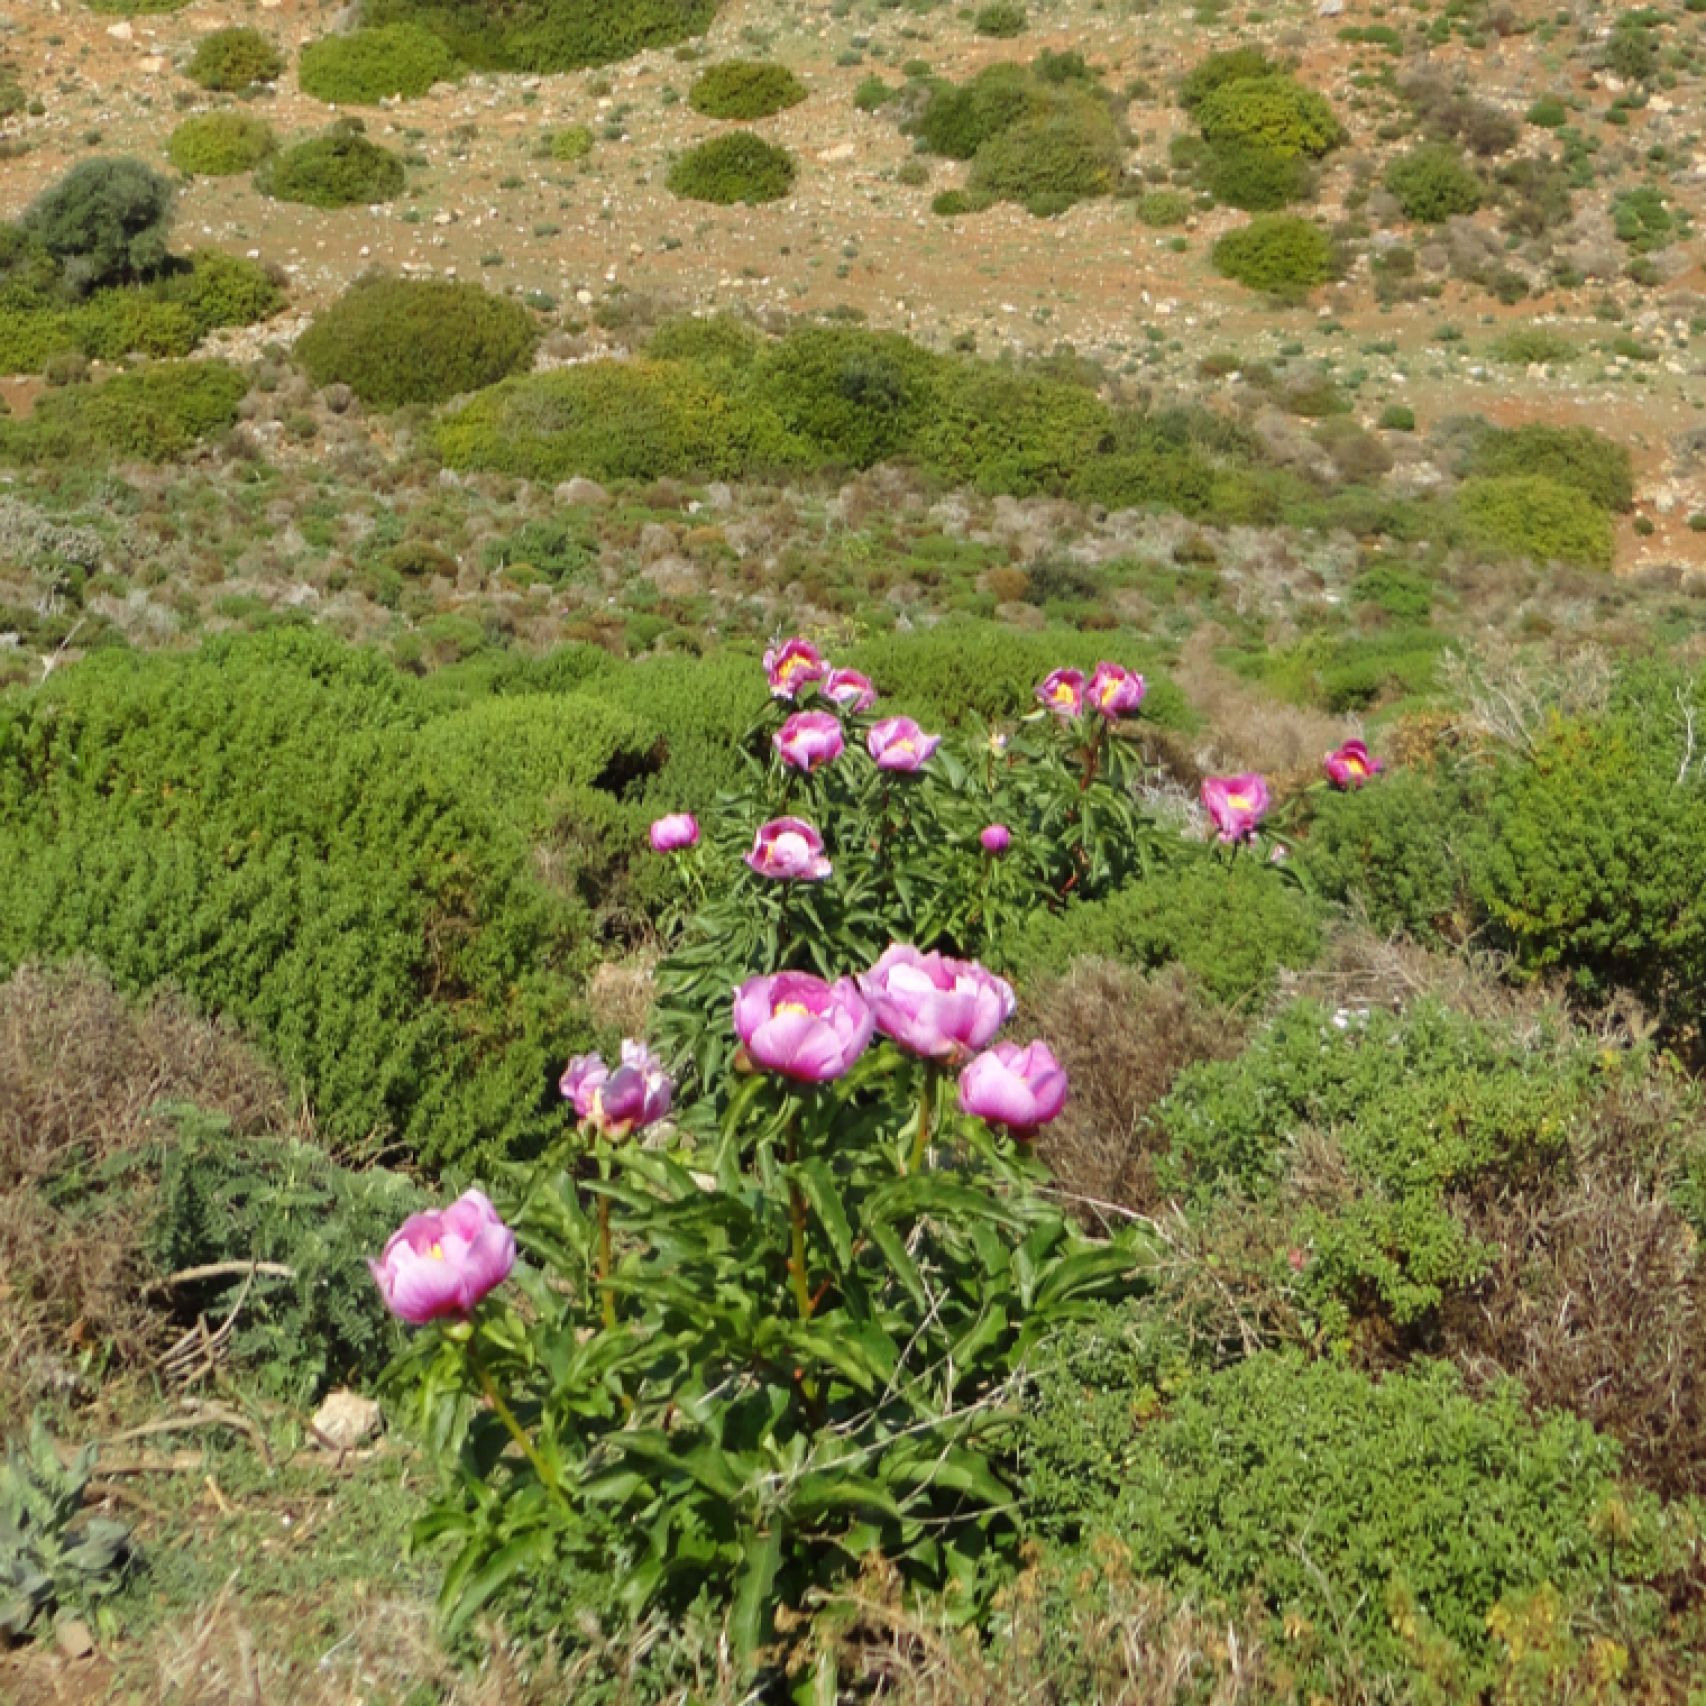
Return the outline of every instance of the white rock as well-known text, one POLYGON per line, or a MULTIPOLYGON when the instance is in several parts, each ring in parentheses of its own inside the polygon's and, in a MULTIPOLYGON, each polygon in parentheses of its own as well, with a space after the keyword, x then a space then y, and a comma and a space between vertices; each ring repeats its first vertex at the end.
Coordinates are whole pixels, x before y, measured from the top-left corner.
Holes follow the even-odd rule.
POLYGON ((380 1406, 375 1402, 343 1388, 330 1393, 312 1417, 311 1424, 317 1435, 334 1450, 345 1451, 355 1448, 377 1435, 380 1429, 380 1406))
POLYGON ((130 41, 134 35, 133 25, 127 20, 108 26, 106 33, 110 38, 120 41, 130 41))

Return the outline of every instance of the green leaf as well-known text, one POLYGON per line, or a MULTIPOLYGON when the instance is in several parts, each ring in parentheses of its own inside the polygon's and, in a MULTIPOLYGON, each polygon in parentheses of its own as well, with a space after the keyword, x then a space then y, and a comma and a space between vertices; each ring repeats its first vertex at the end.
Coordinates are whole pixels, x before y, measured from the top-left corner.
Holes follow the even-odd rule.
POLYGON ((782 1534, 780 1526, 773 1524, 769 1531, 748 1535, 730 1618, 730 1632, 737 1654, 749 1662, 760 1645, 767 1630, 772 1593, 782 1554, 782 1534))
MULTIPOLYGON (((535 1569, 547 1559, 552 1549, 552 1535, 546 1530, 537 1530, 504 1544, 463 1586, 458 1580, 459 1591, 446 1625, 446 1636, 454 1635, 491 1596, 516 1576, 535 1569)), ((447 1577, 446 1588, 450 1587, 452 1578, 447 1577)), ((446 1602, 441 1595, 441 1611, 446 1602)))
POLYGON ((804 1194, 829 1239, 837 1261, 843 1268, 852 1261, 853 1234, 835 1180, 827 1164, 818 1156, 799 1161, 794 1170, 804 1194))

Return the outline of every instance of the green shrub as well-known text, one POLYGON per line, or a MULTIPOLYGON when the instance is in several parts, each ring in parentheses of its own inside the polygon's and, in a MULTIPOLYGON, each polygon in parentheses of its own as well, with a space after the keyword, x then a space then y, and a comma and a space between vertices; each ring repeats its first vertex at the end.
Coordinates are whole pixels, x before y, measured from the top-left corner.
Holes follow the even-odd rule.
POLYGON ((968 83, 956 86, 942 79, 931 83, 929 99, 908 128, 928 152, 959 160, 970 160, 984 143, 1028 112, 1034 97, 1034 80, 1023 66, 1004 63, 986 67, 968 83))
POLYGON ((1189 219, 1192 209, 1189 197, 1178 191, 1159 190, 1147 192, 1139 198, 1136 204, 1137 217, 1144 225, 1154 228, 1167 228, 1182 225, 1189 219))
POLYGON ((996 205, 996 198, 985 192, 955 188, 940 192, 932 198, 931 211, 935 216, 947 218, 979 214, 996 205))
POLYGON ((721 205, 756 204, 782 199, 792 190, 798 170, 793 156, 788 151, 747 132, 719 136, 690 149, 672 164, 666 179, 667 187, 678 197, 721 205))
POLYGON ((316 317, 294 348, 314 384, 346 383, 362 401, 388 408, 407 403, 436 403, 490 385, 529 366, 538 334, 532 316, 516 302, 492 295, 474 283, 377 277, 356 284, 316 317))
POLYGON ((548 133, 546 141, 546 152, 549 158, 560 163, 576 163, 591 153, 595 139, 592 131, 587 125, 575 124, 548 133))
POLYGON ((1264 80, 1284 75, 1260 50, 1251 46, 1214 53, 1196 66, 1180 83, 1179 104, 1194 115, 1209 96, 1229 83, 1264 80))
POLYGON ((185 69, 185 75, 203 88, 218 92, 233 93, 276 80, 284 70, 284 57, 273 41, 256 29, 240 26, 217 30, 202 37, 185 69))
POLYGON ((64 285, 71 294, 82 295, 104 286, 136 281, 157 274, 166 263, 172 192, 166 180, 136 158, 103 158, 81 162, 31 204, 17 224, 20 232, 56 261, 64 285))
POLYGON ((457 59, 441 38, 422 27, 404 24, 352 31, 349 35, 326 37, 304 46, 298 59, 298 80, 304 92, 330 104, 375 104, 390 97, 414 98, 426 93, 433 84, 454 78, 457 59))
POLYGON ((1333 245, 1326 232, 1312 222, 1287 214, 1259 215, 1244 226, 1226 234, 1214 245, 1213 262, 1219 272, 1253 289, 1285 299, 1298 299, 1336 275, 1338 264, 1333 245))
POLYGON ((784 66, 769 62, 731 59, 708 67, 695 80, 689 92, 689 104, 701 114, 725 120, 756 120, 770 116, 797 105, 806 98, 806 87, 784 66))
POLYGON ((1645 255, 1667 247, 1682 234, 1679 224, 1661 191, 1651 186, 1642 186, 1616 193, 1611 208, 1616 236, 1638 255, 1645 255))
POLYGON ((255 175, 256 187, 270 197, 326 209, 390 200, 402 190, 406 178, 402 160, 393 153, 373 143, 353 128, 339 127, 324 135, 300 142, 268 158, 255 175))
POLYGON ((1396 159, 1387 169, 1384 182, 1408 219, 1428 223, 1440 223, 1452 216, 1472 214, 1481 204, 1483 190, 1479 179, 1455 148, 1442 144, 1426 144, 1396 159))
POLYGON ((1472 549, 1494 555, 1529 558, 1540 564, 1558 561, 1607 570, 1612 566, 1614 545, 1612 526, 1605 512, 1583 493, 1542 475, 1510 475, 1468 479, 1458 491, 1455 507, 1462 539, 1472 549))
POLYGON ((1490 352, 1497 361, 1513 365, 1550 364, 1567 361, 1575 355, 1575 346, 1568 337, 1544 327, 1535 326, 1515 329, 1501 336, 1490 347, 1490 352))
POLYGON ((1309 198, 1316 177, 1306 156, 1240 144, 1223 144, 1209 149, 1201 165, 1201 182, 1219 203, 1249 212, 1270 212, 1309 198))
POLYGON ((670 45, 705 32, 716 13, 716 0, 512 0, 495 14, 489 0, 367 0, 362 16, 366 25, 417 24, 440 35, 460 62, 475 69, 551 74, 621 61, 645 50, 670 45))
POLYGON ((1012 39, 1023 33, 1029 23, 1025 7, 1016 0, 990 0, 989 4, 982 6, 974 16, 974 28, 978 34, 995 39, 1012 39))
POLYGON ((1383 409, 1378 424, 1384 430, 1413 432, 1417 426, 1415 412, 1410 406, 1395 403, 1386 405, 1383 409))
POLYGON ((1077 956, 1094 955, 1149 969, 1177 963, 1189 970, 1212 999, 1230 1005, 1255 1006, 1269 998, 1280 970, 1312 964, 1321 948, 1321 916, 1315 904, 1275 872, 1243 860, 1230 867, 1203 861, 1144 880, 1099 901, 1071 905, 1058 914, 1036 914, 1021 928, 1010 947, 1010 962, 1020 980, 1058 968, 1077 956))
POLYGON ((1096 96, 1075 89, 1002 128, 980 146, 971 162, 969 186, 973 192, 1019 202, 1039 217, 1057 213, 1076 202, 1110 193, 1120 181, 1124 148, 1108 105, 1096 96))
POLYGON ((598 948, 589 901, 605 871, 644 831, 615 792, 650 766, 655 727, 590 698, 527 692, 446 709, 375 656, 314 633, 278 632, 211 643, 195 654, 144 657, 106 652, 55 675, 42 691, 0 704, 0 872, 9 900, 0 921, 0 964, 91 952, 131 991, 174 980, 207 1012, 226 1014, 308 1091, 322 1133, 338 1144, 395 1136, 407 1153, 434 1164, 535 1144, 564 1129, 554 1078, 571 1046, 587 1040, 575 993, 598 948), (549 888, 536 873, 547 841, 562 875, 549 888))
MULTIPOLYGON (((1089 1328, 1063 1339, 1060 1360, 1041 1381, 1025 1436, 1030 1485, 1056 1508, 1054 1531, 1120 1547, 1122 1570, 1137 1580, 1160 1580, 1224 1618, 1243 1614, 1252 1596, 1286 1662, 1288 1695, 1474 1698, 1492 1687, 1498 1653, 1493 1633, 1529 1593, 1550 1590, 1587 1603, 1609 1594, 1645 1625, 1663 1617, 1661 1576, 1680 1547, 1651 1495, 1630 1494, 1617 1482, 1618 1448, 1570 1416, 1531 1416, 1514 1382, 1477 1401, 1449 1367, 1425 1364, 1378 1381, 1340 1365, 1265 1353, 1192 1383, 1153 1420, 1133 1425, 1155 1406, 1141 1363, 1108 1359, 1089 1328)), ((1073 1553, 1080 1583, 1100 1579, 1084 1553, 1073 1553)))
POLYGON ((877 112, 899 92, 879 75, 871 74, 861 79, 854 92, 853 103, 858 111, 869 113, 877 112))
POLYGON ((0 422, 0 460, 103 464, 110 460, 168 461, 234 424, 240 402, 249 387, 246 376, 223 362, 166 362, 116 375, 97 385, 77 386, 44 394, 27 420, 0 422))
POLYGON ((167 154, 173 165, 187 175, 231 175, 250 171, 275 150, 276 140, 271 129, 264 121, 249 114, 232 111, 216 111, 188 118, 173 131, 167 143, 167 154))
POLYGON ((1205 95, 1193 111, 1204 138, 1209 144, 1263 149, 1284 155, 1320 157, 1344 141, 1344 132, 1324 97, 1287 77, 1275 75, 1223 82, 1205 95))
POLYGON ((1570 488, 1606 510, 1627 511, 1634 506, 1633 468, 1629 449, 1586 427, 1564 427, 1532 422, 1519 428, 1485 433, 1477 438, 1464 471, 1477 476, 1541 476, 1570 488))
POLYGON ((1533 102, 1526 115, 1526 122, 1533 126, 1554 130, 1561 128, 1568 122, 1569 114, 1563 102, 1555 96, 1544 96, 1533 102))
POLYGON ((731 314, 719 313, 701 317, 685 315, 668 320, 659 325, 647 341, 646 352, 652 359, 727 362, 739 367, 747 366, 760 351, 762 338, 753 327, 731 314))

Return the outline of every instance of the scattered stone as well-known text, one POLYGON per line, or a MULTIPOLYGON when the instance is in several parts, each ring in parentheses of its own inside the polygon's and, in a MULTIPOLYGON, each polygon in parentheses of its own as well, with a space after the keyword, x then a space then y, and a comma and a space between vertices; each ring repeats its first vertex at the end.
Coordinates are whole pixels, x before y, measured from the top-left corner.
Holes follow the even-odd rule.
POLYGON ((381 1424, 380 1408, 377 1402, 345 1389, 338 1389, 329 1394, 311 1418, 311 1425, 322 1444, 339 1451, 351 1450, 378 1436, 381 1424))
POLYGON ((75 1661, 85 1659, 93 1655, 95 1651, 95 1642, 91 1630, 83 1620, 74 1617, 60 1620, 55 1626, 55 1640, 60 1650, 67 1658, 75 1661))
POLYGON ((609 503, 610 495, 604 486, 591 479, 583 476, 576 476, 554 488, 554 495, 558 501, 571 505, 602 506, 609 503))

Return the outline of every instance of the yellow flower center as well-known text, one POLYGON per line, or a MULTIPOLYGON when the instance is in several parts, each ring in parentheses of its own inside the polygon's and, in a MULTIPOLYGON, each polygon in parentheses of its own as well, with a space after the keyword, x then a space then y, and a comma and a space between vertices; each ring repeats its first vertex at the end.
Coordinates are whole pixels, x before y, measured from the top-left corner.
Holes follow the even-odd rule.
POLYGON ((803 1003, 796 1001, 786 1001, 773 1006, 773 1017, 779 1017, 785 1014, 809 1017, 813 1017, 811 1009, 803 1003))
POLYGON ((436 1242, 431 1247, 429 1252, 430 1258, 437 1260, 444 1260, 442 1246, 436 1242))
POLYGON ((1070 704, 1073 699, 1073 689, 1069 683, 1062 682, 1056 685, 1051 694, 1052 702, 1058 704, 1070 704))

